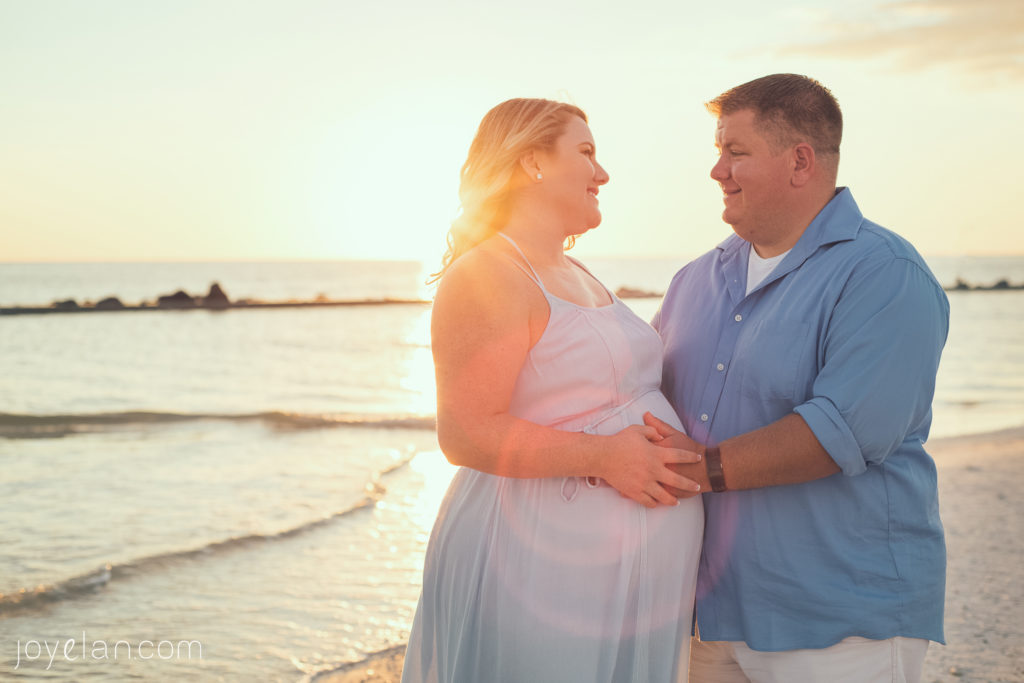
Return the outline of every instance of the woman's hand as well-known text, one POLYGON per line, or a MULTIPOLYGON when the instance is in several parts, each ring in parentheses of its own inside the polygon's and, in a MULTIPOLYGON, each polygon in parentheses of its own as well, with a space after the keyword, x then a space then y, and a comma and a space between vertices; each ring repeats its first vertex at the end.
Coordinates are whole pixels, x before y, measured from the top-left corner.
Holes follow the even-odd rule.
POLYGON ((608 451, 601 460, 598 475, 623 495, 649 508, 655 508, 658 504, 677 505, 677 498, 695 495, 701 491, 697 483, 671 470, 668 465, 696 463, 701 461, 701 455, 695 451, 655 445, 663 439, 654 427, 643 425, 632 425, 608 438, 608 451))
MULTIPOLYGON (((696 453, 703 453, 704 447, 693 440, 683 432, 675 428, 656 417, 652 413, 648 412, 643 415, 645 426, 655 429, 660 439, 656 442, 659 446, 696 453)), ((681 465, 673 464, 669 466, 674 472, 686 476, 689 483, 697 483, 706 479, 705 465, 681 465)), ((696 494, 691 487, 686 488, 670 488, 669 493, 679 498, 690 497, 696 494)))

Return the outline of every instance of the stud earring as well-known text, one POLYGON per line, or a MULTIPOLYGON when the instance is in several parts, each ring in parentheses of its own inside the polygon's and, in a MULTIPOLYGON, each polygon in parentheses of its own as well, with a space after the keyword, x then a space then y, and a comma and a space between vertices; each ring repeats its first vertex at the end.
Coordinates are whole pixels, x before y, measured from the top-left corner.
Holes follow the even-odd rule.
POLYGON ((542 180, 543 178, 543 177, 542 173, 538 172, 536 175, 536 179, 538 180, 542 180))

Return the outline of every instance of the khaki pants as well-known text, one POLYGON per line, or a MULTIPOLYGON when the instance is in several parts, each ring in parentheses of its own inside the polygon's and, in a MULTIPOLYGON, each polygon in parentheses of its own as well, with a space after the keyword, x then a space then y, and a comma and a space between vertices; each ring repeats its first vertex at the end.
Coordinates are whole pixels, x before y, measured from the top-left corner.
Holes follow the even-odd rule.
POLYGON ((691 644, 689 679, 691 683, 919 683, 929 640, 899 637, 883 640, 871 640, 859 637, 850 637, 828 648, 770 652, 753 651, 744 642, 728 641, 703 641, 693 638, 691 644))

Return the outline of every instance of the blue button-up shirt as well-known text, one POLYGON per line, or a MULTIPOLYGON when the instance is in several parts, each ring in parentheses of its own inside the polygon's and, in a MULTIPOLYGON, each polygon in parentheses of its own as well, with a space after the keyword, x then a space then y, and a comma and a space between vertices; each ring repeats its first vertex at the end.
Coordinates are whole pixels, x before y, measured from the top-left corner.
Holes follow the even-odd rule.
POLYGON ((743 640, 754 650, 769 651, 827 647, 851 635, 877 639, 902 636, 942 641, 946 546, 939 516, 935 465, 922 446, 928 436, 937 367, 948 329, 949 306, 943 291, 915 249, 901 237, 863 218, 850 192, 843 187, 817 216, 782 262, 750 295, 745 294, 749 243, 734 235, 677 273, 653 322, 665 344, 663 388, 692 438, 710 445, 765 426, 795 412, 802 417, 842 472, 808 483, 704 495, 706 527, 697 588, 697 624, 702 640, 743 640))

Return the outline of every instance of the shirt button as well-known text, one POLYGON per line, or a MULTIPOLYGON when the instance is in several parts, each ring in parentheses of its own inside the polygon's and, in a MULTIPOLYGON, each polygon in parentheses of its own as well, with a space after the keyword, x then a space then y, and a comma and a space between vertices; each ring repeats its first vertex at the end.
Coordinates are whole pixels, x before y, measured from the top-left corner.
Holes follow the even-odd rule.
POLYGON ((725 367, 724 364, 720 363, 718 363, 716 367, 718 371, 723 371, 725 367))
POLYGON ((738 314, 736 314, 734 318, 735 321, 738 322, 742 321, 742 315, 738 314))
POLYGON ((701 414, 700 419, 702 422, 706 422, 709 418, 708 414, 704 413, 705 414, 701 414))

